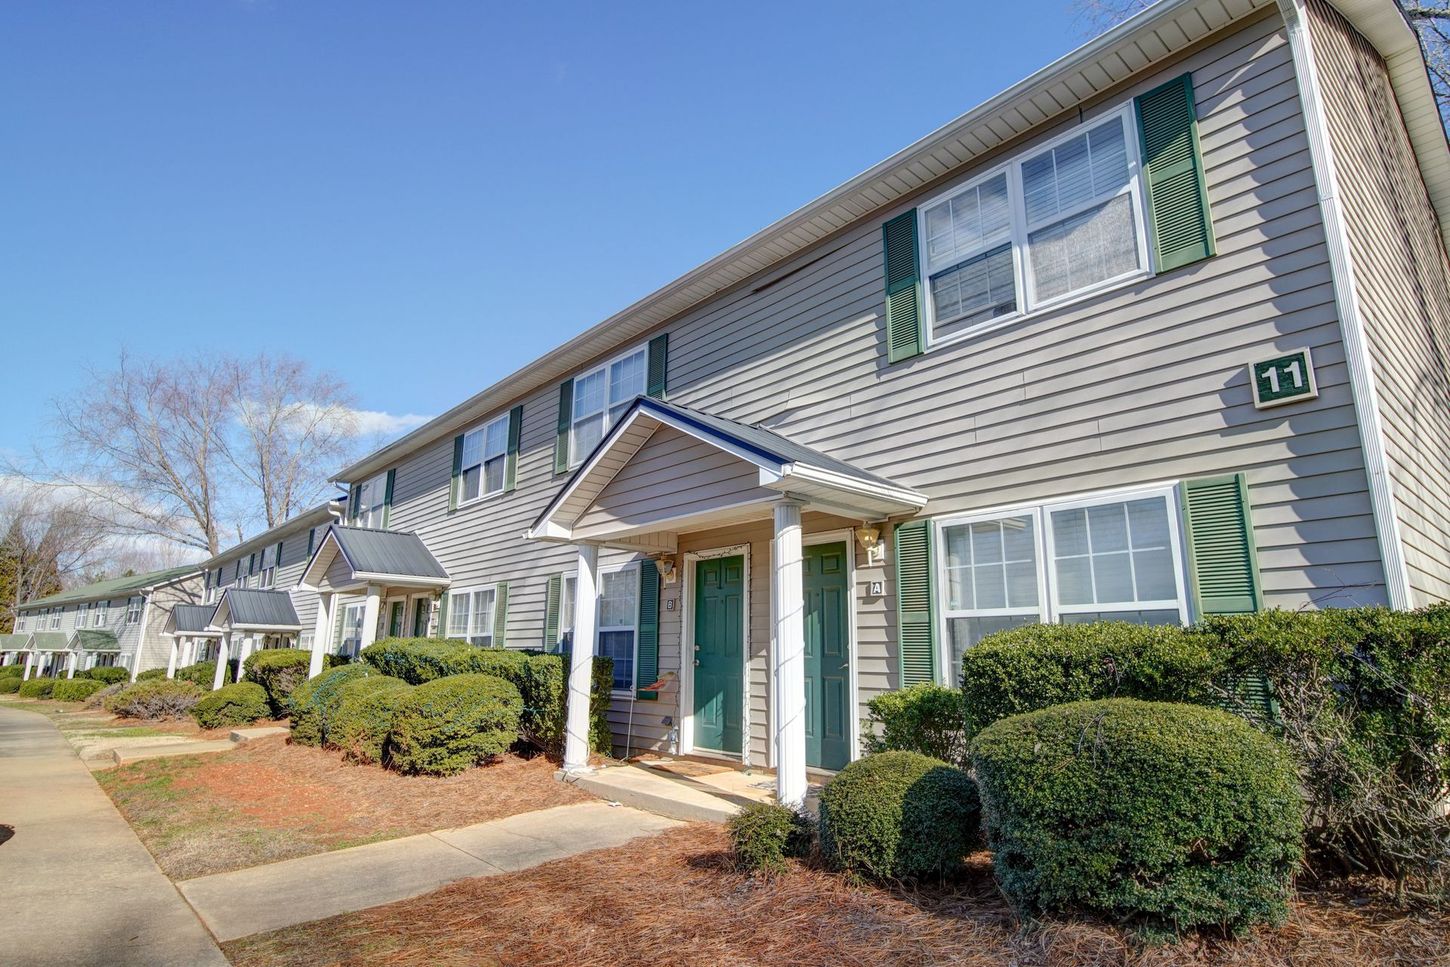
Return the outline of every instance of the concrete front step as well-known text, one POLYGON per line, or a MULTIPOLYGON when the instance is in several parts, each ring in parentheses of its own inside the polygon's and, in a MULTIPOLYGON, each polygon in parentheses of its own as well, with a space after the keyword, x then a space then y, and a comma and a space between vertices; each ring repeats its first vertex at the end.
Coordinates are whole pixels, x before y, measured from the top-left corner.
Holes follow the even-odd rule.
POLYGON ((285 735, 290 732, 290 728, 283 726, 269 726, 263 727, 238 728, 231 731, 229 735, 229 740, 234 743, 241 743, 277 735, 285 735))
POLYGON ((186 741, 168 744, 115 749, 112 754, 117 766, 148 759, 217 752, 233 749, 236 745, 230 740, 212 740, 208 741, 186 741))
POLYGON ((656 771, 633 765, 605 767, 591 773, 573 776, 560 772, 555 776, 603 799, 650 812, 669 818, 690 822, 700 821, 723 823, 738 813, 745 800, 741 797, 723 795, 709 791, 687 778, 667 776, 656 771))

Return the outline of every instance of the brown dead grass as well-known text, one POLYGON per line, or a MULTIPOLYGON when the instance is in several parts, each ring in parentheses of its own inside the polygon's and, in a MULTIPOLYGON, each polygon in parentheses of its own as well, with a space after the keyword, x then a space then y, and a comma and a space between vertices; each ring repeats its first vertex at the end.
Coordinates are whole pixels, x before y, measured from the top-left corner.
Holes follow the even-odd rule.
POLYGON ((210 755, 147 760, 95 775, 170 878, 182 879, 423 832, 465 825, 589 799, 588 795, 553 779, 554 765, 542 758, 526 760, 508 755, 495 763, 448 778, 407 777, 376 767, 345 764, 336 752, 288 744, 282 736, 248 742, 236 750, 210 755))
POLYGON ((1197 939, 1166 947, 1138 951, 1120 930, 1074 921, 1020 927, 993 884, 987 855, 976 856, 966 878, 949 888, 909 892, 850 884, 843 878, 802 866, 766 882, 733 871, 723 830, 696 824, 618 849, 596 851, 505 876, 463 881, 422 897, 223 944, 235 967, 297 967, 319 965, 570 967, 804 965, 871 967, 943 965, 1040 967, 1118 965, 1150 967, 1226 967, 1432 965, 1450 964, 1446 922, 1431 917, 1399 915, 1375 896, 1307 891, 1295 902, 1290 922, 1278 930, 1263 929, 1245 940, 1197 939))

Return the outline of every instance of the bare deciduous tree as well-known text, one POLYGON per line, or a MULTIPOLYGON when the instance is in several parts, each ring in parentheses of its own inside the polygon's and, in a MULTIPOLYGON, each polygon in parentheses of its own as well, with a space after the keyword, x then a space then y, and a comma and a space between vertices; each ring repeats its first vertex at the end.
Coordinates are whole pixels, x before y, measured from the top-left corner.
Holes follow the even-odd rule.
POLYGON ((60 591, 67 581, 96 567, 106 556, 108 536, 106 529, 97 525, 97 516, 83 498, 44 488, 19 486, 9 488, 0 500, 0 584, 3 588, 3 598, 0 602, 0 629, 7 631, 13 628, 16 607, 24 602, 60 591))

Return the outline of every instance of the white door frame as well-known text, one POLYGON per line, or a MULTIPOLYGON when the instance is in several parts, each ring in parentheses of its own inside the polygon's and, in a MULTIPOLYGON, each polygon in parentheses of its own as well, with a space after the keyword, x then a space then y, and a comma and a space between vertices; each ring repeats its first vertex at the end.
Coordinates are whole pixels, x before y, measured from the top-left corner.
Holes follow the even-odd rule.
MULTIPOLYGON (((684 556, 684 573, 682 584, 680 683, 680 754, 695 754, 693 730, 694 654, 694 614, 695 566, 699 561, 741 555, 744 563, 742 606, 742 728, 740 761, 746 766, 750 766, 750 706, 751 696, 749 671, 751 658, 750 561, 750 544, 745 543, 724 547, 686 552, 684 556)), ((734 759, 732 755, 714 750, 702 750, 699 754, 716 755, 734 759)))
POLYGON ((390 623, 392 610, 392 606, 396 603, 401 603, 403 607, 402 625, 399 637, 411 637, 408 633, 411 628, 410 601, 409 597, 394 595, 383 600, 383 611, 384 617, 382 623, 385 634, 380 637, 386 637, 391 635, 390 623))
MULTIPOLYGON (((860 699, 858 681, 858 639, 857 634, 858 590, 856 577, 855 528, 841 528, 802 536, 802 546, 844 542, 848 569, 848 620, 847 624, 848 642, 848 671, 850 747, 850 762, 860 758, 860 699)), ((774 722, 777 715, 773 677, 773 662, 767 659, 768 694, 770 698, 770 717, 774 722)), ((775 767, 774 742, 770 746, 769 765, 775 767)), ((817 767, 808 767, 813 771, 819 771, 817 767)), ((771 647, 776 646, 772 637, 771 647)))
MULTIPOLYGON (((433 596, 431 592, 423 592, 409 595, 406 600, 405 609, 405 625, 407 632, 406 637, 413 637, 414 621, 419 601, 428 602, 429 612, 428 617, 424 627, 422 637, 428 637, 428 630, 432 622, 432 606, 433 596)), ((439 636, 441 637, 442 629, 440 629, 439 636)))

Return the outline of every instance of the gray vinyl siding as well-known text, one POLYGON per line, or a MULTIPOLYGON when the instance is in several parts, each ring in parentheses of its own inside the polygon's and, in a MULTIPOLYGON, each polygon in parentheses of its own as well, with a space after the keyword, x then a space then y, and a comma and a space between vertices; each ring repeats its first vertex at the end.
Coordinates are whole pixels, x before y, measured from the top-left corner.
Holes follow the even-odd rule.
MULTIPOLYGON (((907 206, 880 211, 817 247, 668 323, 670 401, 757 424, 929 495, 928 514, 939 515, 1201 475, 1243 471, 1248 475, 1267 604, 1285 607, 1384 603, 1385 594, 1306 139, 1282 22, 1268 14, 1088 106, 1087 121, 1188 68, 1193 74, 1219 254, 1212 259, 1069 305, 893 366, 885 361, 881 223, 907 206), (1254 409, 1246 373, 1248 361, 1300 346, 1312 347, 1320 388, 1319 399, 1272 410, 1254 409)), ((397 465, 391 528, 417 531, 459 587, 510 581, 508 643, 516 647, 541 646, 544 596, 548 575, 574 570, 574 551, 521 538, 564 480, 553 473, 557 410, 556 386, 524 396, 517 491, 448 511, 452 437, 425 446, 397 465)), ((857 573, 858 702, 899 684, 890 563, 857 573), (887 593, 872 599, 861 590, 871 578, 886 579, 887 593)), ((681 548, 751 543, 751 650, 763 663, 750 682, 753 726, 762 726, 768 701, 763 654, 769 640, 769 522, 681 537, 681 548)), ((670 730, 660 719, 681 714, 673 685, 655 702, 634 703, 634 729, 645 742, 661 745, 670 730)), ((661 673, 678 668, 681 612, 661 606, 661 673)), ((937 183, 913 205, 1001 159, 992 157, 937 183)), ((1080 123, 1075 116, 1043 128, 1035 142, 1080 123)), ((765 755, 765 734, 752 729, 752 757, 765 755)), ((613 717, 621 734, 630 703, 616 703, 613 717)), ((665 600, 682 592, 679 583, 665 587, 665 600)))
POLYGON ((132 627, 139 630, 140 663, 138 670, 144 671, 154 668, 165 668, 169 662, 172 639, 163 635, 172 608, 178 604, 200 604, 204 595, 203 580, 199 577, 158 587, 151 594, 148 608, 143 604, 142 623, 132 627))
POLYGON ((1318 0, 1311 0, 1309 23, 1321 84, 1355 274, 1357 294, 1372 362, 1399 529, 1415 605, 1450 598, 1450 363, 1450 271, 1439 225, 1428 198, 1382 58, 1339 14, 1318 0))
POLYGON ((308 532, 316 528, 316 542, 320 542, 332 518, 304 526, 304 518, 296 518, 296 526, 272 534, 269 540, 259 547, 250 548, 244 552, 229 551, 210 562, 213 576, 220 565, 222 572, 222 586, 231 584, 238 560, 242 566, 242 576, 246 577, 247 565, 252 553, 258 553, 258 571, 251 576, 247 587, 260 588, 260 562, 263 548, 271 555, 278 541, 283 542, 283 553, 276 570, 273 589, 289 592, 301 625, 301 635, 314 632, 320 596, 315 591, 298 585, 310 557, 308 553, 308 532))

